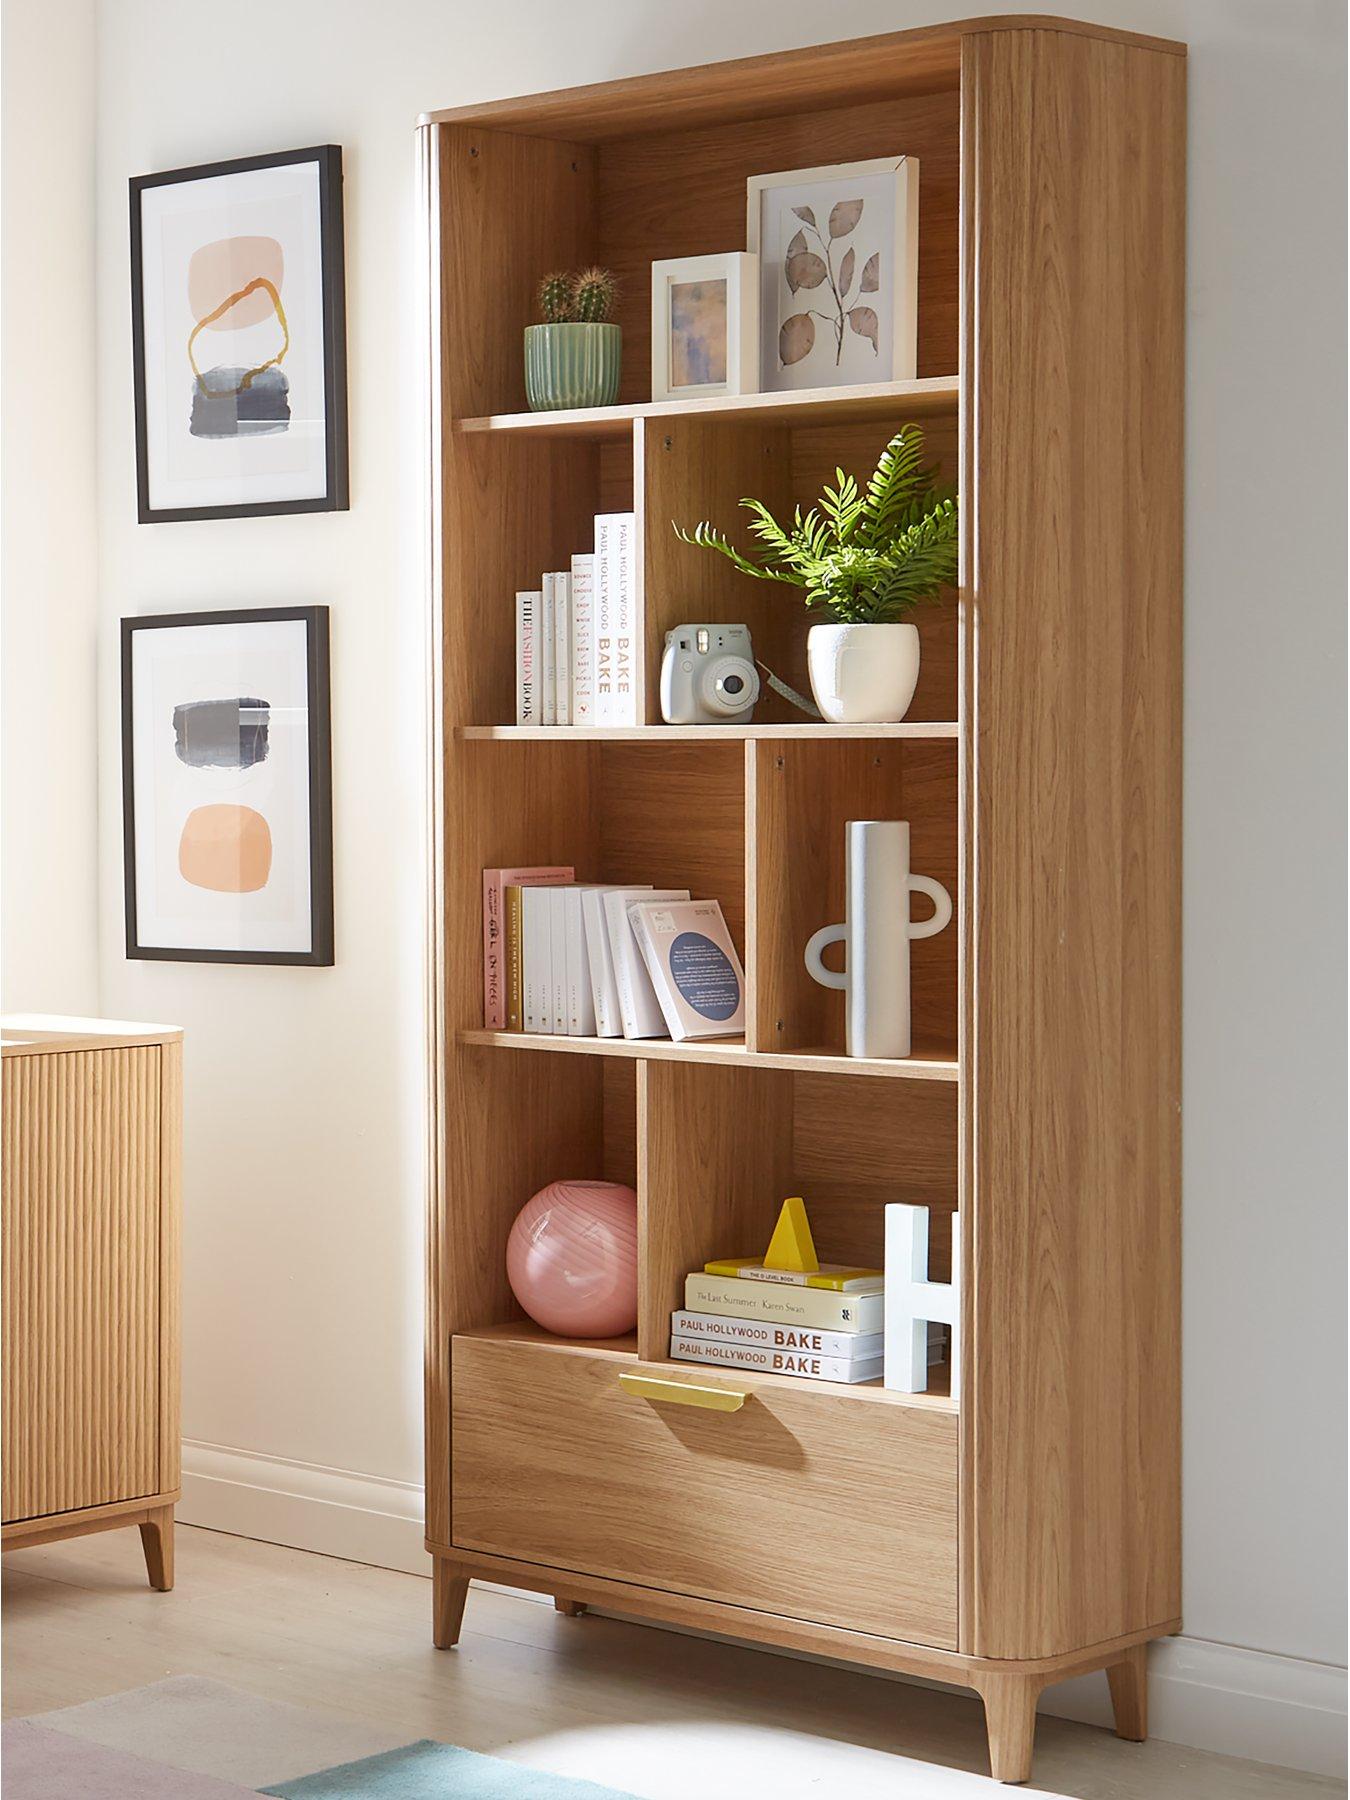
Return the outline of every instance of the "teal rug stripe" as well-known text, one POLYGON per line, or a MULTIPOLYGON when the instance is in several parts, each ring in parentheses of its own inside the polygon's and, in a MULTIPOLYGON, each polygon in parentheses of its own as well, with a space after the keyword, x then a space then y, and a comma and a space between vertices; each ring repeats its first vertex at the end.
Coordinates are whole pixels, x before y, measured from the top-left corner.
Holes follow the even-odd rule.
POLYGON ((588 1782, 567 1778, 431 1740, 424 1740, 258 1791, 283 1800, 634 1800, 633 1796, 588 1782))

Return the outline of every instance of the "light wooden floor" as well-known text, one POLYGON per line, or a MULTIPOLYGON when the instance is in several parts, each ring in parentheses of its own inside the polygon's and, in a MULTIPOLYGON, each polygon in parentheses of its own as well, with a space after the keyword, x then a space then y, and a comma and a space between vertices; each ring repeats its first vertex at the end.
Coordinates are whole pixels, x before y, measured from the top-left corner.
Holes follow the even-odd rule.
MULTIPOLYGON (((472 1592, 460 1649, 437 1653, 428 1642, 430 1584, 410 1576, 180 1526, 177 1589, 165 1596, 147 1589, 136 1532, 117 1532, 9 1554, 4 1565, 3 1701, 7 1718, 65 1706, 181 1673, 209 1676, 268 1696, 335 1710, 418 1737, 433 1737, 618 1787, 649 1800, 726 1800, 767 1793, 789 1800, 945 1800, 1010 1792, 987 1780, 981 1710, 972 1699, 594 1617, 563 1620, 548 1605, 488 1590, 472 1592)), ((1082 1800, 1282 1800, 1344 1793, 1342 1784, 1164 1744, 1127 1745, 1102 1730, 1043 1717, 1039 1725, 1035 1790, 1082 1800)))

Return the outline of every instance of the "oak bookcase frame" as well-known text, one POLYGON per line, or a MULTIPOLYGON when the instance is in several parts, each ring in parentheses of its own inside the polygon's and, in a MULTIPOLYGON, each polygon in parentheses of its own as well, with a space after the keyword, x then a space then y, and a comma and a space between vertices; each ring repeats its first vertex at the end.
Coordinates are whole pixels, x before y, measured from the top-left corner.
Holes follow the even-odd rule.
POLYGON ((971 1686, 984 1698, 995 1775, 1027 1777, 1038 1692, 1051 1681, 1105 1668, 1122 1736, 1145 1735, 1146 1642, 1179 1629, 1180 769, 1185 50, 1178 44, 1051 18, 1009 15, 430 114, 419 125, 430 268, 431 922, 426 1513, 438 1644, 454 1643, 472 1575, 536 1588, 573 1614, 590 1604, 971 1686), (654 693, 663 629, 684 617, 746 618, 773 665, 801 678, 805 620, 781 598, 677 542, 667 521, 730 520, 739 494, 804 498, 837 461, 862 471, 897 424, 917 417, 963 493, 960 600, 922 615, 924 678, 904 726, 836 728, 796 724, 773 702, 748 729, 663 727, 654 693), (739 244, 747 173, 902 151, 920 158, 919 379, 869 388, 652 404, 648 392, 648 263, 739 244), (958 1201, 966 1278, 963 1393, 905 1396, 670 1364, 663 1336, 685 1267, 761 1240, 789 1181, 807 1191, 824 1254, 876 1255, 885 1198, 933 1203, 938 1271, 958 1201), (676 881, 721 899, 748 966, 746 1042, 686 1046, 491 1034, 481 1028, 480 872, 484 865, 571 861, 582 879, 676 881), (587 542, 593 513, 628 506, 639 516, 642 726, 620 732, 513 728, 512 591, 587 542), (837 1009, 800 964, 808 931, 840 915, 843 820, 898 815, 914 822, 916 864, 954 887, 955 928, 915 948, 915 1056, 893 1064, 845 1059, 837 1009), (503 1243, 516 1208, 546 1179, 587 1173, 638 1182, 641 1316, 633 1340, 563 1344, 523 1319, 505 1281, 503 1243), (619 271, 625 348, 620 404, 590 413, 522 413, 521 331, 541 272, 595 258, 619 271), (616 1373, 634 1366, 679 1384, 744 1390, 739 1411, 698 1411, 619 1393, 616 1373), (716 1506, 675 1508, 669 1483, 702 1480, 710 1457, 731 1471, 716 1506), (792 1531, 802 1553, 776 1587, 750 1532, 792 1531), (841 1511, 816 1543, 804 1499, 841 1511))

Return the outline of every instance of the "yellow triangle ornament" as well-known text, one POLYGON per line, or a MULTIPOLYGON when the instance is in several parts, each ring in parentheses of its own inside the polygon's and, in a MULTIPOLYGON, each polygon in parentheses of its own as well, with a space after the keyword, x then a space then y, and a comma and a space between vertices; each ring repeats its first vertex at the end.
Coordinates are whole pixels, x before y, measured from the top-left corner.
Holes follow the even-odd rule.
POLYGON ((818 1273, 820 1265, 816 1254, 803 1197, 790 1197, 784 1201, 764 1259, 764 1268, 807 1274, 818 1273))

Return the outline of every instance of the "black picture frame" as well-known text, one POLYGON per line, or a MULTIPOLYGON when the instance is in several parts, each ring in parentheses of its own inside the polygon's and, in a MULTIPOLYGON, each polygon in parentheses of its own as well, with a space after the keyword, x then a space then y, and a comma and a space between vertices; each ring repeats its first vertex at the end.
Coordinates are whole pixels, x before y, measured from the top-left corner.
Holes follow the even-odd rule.
POLYGON ((327 145, 198 165, 130 179, 130 239, 134 402, 138 522, 145 524, 214 519, 248 518, 349 509, 350 505, 347 400, 345 274, 341 146, 327 145), (324 327, 324 377, 326 489, 323 497, 199 507, 154 508, 149 502, 142 210, 142 193, 151 188, 305 162, 316 162, 319 174, 322 304, 324 327))
POLYGON ((248 608, 125 617, 121 621, 121 682, 124 881, 126 958, 130 959, 266 965, 333 966, 334 932, 329 609, 326 605, 292 607, 248 608), (306 625, 306 678, 308 694, 309 823, 311 948, 305 952, 178 948, 140 944, 138 931, 136 870, 133 640, 137 631, 232 624, 303 621, 306 625))

